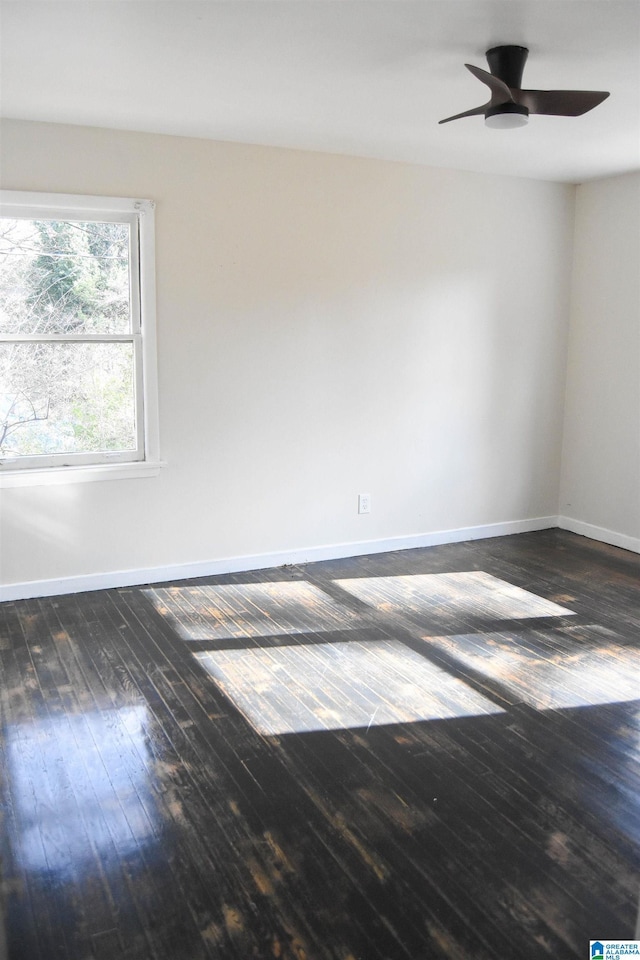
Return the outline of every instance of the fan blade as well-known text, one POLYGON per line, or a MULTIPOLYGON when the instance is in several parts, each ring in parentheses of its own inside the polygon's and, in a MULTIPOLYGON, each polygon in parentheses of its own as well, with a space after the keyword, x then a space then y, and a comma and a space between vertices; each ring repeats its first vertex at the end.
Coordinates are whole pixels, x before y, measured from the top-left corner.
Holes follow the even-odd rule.
POLYGON ((580 116, 597 106, 609 96, 609 92, 588 91, 554 90, 549 91, 539 90, 514 90, 515 102, 528 108, 531 114, 536 114, 562 116, 580 116))
POLYGON ((506 102, 513 102, 514 98, 511 90, 507 84, 492 74, 482 69, 470 64, 465 64, 466 68, 478 79, 487 85, 490 89, 492 94, 491 101, 491 106, 506 102))
POLYGON ((450 122, 450 121, 470 116, 479 115, 484 114, 486 110, 488 105, 486 104, 481 106, 455 115, 439 121, 439 124, 450 122))

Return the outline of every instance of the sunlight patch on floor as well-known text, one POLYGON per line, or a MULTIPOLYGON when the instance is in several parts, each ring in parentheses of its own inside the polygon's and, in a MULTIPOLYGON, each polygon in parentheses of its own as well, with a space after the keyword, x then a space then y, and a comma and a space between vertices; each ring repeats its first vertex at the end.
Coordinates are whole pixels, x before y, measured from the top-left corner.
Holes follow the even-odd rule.
POLYGON ((344 579, 335 581, 341 588, 382 612, 405 614, 410 617, 434 617, 442 621, 468 618, 489 620, 530 618, 574 615, 571 610, 481 571, 344 579))
POLYGON ((259 733, 270 735, 348 728, 366 728, 379 725, 502 713, 501 709, 460 680, 434 665, 398 641, 343 642, 244 650, 210 651, 193 654, 259 733))
POLYGON ((168 619, 174 629, 182 639, 191 641, 254 638, 353 629, 359 625, 358 617, 308 581, 287 581, 160 588, 149 589, 145 591, 159 613, 168 619))
POLYGON ((441 637, 424 636, 425 643, 454 657, 458 664, 468 667, 501 684, 515 699, 538 709, 557 709, 600 705, 640 699, 640 651, 617 643, 608 637, 604 640, 601 629, 594 625, 580 628, 580 634, 569 637, 561 632, 536 630, 519 632, 458 635, 441 637))

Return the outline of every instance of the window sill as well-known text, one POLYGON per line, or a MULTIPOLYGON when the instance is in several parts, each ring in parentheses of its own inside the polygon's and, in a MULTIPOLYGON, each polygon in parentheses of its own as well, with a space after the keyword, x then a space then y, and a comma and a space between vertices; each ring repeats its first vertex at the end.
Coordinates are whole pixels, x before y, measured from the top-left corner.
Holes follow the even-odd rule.
POLYGON ((0 488, 23 486, 34 486, 90 482, 158 476, 165 462, 156 460, 113 464, 97 464, 73 466, 23 469, 14 469, 8 468, 0 470, 0 488))

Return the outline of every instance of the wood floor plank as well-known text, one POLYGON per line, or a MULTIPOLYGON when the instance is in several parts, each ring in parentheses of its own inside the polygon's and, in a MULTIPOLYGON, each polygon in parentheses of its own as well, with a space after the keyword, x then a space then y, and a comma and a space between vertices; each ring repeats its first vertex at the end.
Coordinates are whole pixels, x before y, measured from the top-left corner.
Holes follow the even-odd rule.
POLYGON ((0 604, 0 672, 3 882, 10 960, 468 960, 556 958, 582 960, 593 936, 633 937, 640 879, 640 557, 560 531, 545 532, 157 585, 0 604))
MULTIPOLYGON (((264 746, 263 738, 256 738, 248 727, 234 725, 231 742, 223 735, 216 738, 214 745, 209 738, 206 743, 201 742, 202 730, 195 721, 191 728, 197 737, 197 743, 183 743, 179 749, 181 757, 194 756, 190 767, 199 772, 199 778, 206 780, 201 789, 222 800, 227 796, 227 806, 220 802, 218 808, 218 816, 226 826, 225 841, 233 840, 237 849, 245 849, 251 842, 251 837, 245 838, 246 825, 243 819, 235 817, 230 822, 228 806, 233 812, 239 809, 255 811, 259 823, 274 808, 279 794, 285 786, 281 781, 286 780, 290 790, 295 790, 295 783, 284 777, 284 771, 276 766, 274 778, 273 763, 267 764, 268 790, 263 783, 255 762, 264 746), (205 758, 213 756, 222 761, 222 769, 229 778, 224 795, 220 793, 220 784, 208 783, 209 773, 205 758)), ((240 888, 251 891, 256 879, 255 872, 250 876, 242 876, 239 881, 240 888)), ((189 703, 190 691, 186 688, 178 691, 189 713, 195 717, 194 705, 189 703)), ((259 864, 264 848, 264 842, 261 838, 258 843, 256 856, 259 864)), ((313 955, 322 956, 321 947, 318 942, 313 955)), ((376 955, 375 947, 370 945, 371 957, 376 955)), ((259 898, 259 890, 252 893, 253 899, 259 898)), ((216 715, 216 724, 219 731, 220 718, 216 715)), ((144 619, 144 610, 138 611, 144 619)), ((230 850, 230 863, 234 859, 230 850)), ((317 931, 316 940, 321 935, 317 931)), ((328 891, 331 897, 331 886, 328 891)))

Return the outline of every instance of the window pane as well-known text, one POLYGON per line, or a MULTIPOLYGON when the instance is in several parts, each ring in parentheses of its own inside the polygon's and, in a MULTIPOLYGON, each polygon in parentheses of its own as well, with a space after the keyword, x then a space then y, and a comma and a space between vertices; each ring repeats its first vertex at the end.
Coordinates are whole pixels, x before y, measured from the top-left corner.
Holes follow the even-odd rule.
POLYGON ((56 454, 127 451, 136 450, 134 364, 132 342, 44 343, 0 343, 0 457, 45 456, 56 454))
POLYGON ((52 334, 125 333, 130 331, 129 226, 125 223, 54 220, 30 220, 2 218, 0 222, 0 333, 52 334))

